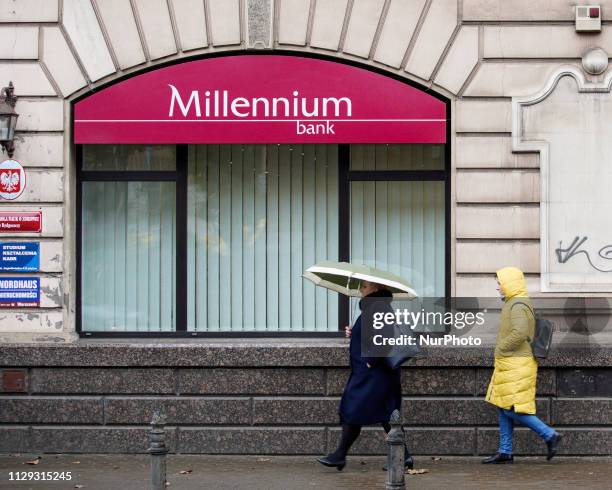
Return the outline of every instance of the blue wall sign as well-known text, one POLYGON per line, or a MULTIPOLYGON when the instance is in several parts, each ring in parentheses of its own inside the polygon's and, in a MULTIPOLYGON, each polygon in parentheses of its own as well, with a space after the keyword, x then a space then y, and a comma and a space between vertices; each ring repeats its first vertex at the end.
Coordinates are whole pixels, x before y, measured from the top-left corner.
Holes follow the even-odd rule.
POLYGON ((28 277, 0 277, 0 308, 38 307, 40 304, 40 278, 28 277))
POLYGON ((39 271, 40 259, 40 246, 38 242, 0 242, 0 272, 35 272, 39 271))

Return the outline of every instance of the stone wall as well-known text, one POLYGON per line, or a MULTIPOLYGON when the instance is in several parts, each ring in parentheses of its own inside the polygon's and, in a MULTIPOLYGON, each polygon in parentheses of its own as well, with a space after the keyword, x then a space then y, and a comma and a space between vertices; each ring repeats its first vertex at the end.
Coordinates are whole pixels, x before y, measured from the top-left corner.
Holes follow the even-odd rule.
MULTIPOLYGON (((127 344, 90 343, 78 346, 7 345, 0 363, 0 452, 101 453, 146 452, 148 424, 155 408, 168 416, 169 441, 172 452, 219 454, 324 454, 336 445, 339 434, 337 407, 348 374, 346 345, 341 340, 324 343, 259 343, 127 344), (16 371, 25 374, 25 385, 15 386, 16 371)), ((403 416, 409 444, 416 455, 481 455, 495 452, 497 444, 497 411, 483 400, 491 370, 490 349, 433 350, 403 370, 403 416)), ((565 434, 561 455, 608 455, 612 453, 612 366, 605 347, 579 351, 559 350, 543 363, 539 373, 537 403, 539 416, 565 434)), ((382 454, 385 450, 382 428, 366 428, 352 451, 357 454, 382 454)), ((515 439, 516 454, 544 454, 545 446, 532 432, 518 427, 515 439)))
MULTIPOLYGON (((29 174, 28 190, 17 200, 5 206, 21 210, 43 209, 44 220, 41 247, 42 309, 0 313, 0 341, 75 341, 74 222, 74 149, 71 143, 71 102, 116 80, 158 65, 229 51, 276 50, 319 54, 330 58, 361 63, 416 82, 449 98, 452 102, 451 138, 453 179, 451 276, 454 295, 493 296, 495 292, 490 272, 511 262, 527 272, 531 291, 539 292, 539 154, 511 152, 512 98, 538 92, 560 65, 578 66, 586 48, 598 46, 612 54, 612 1, 601 1, 604 22, 602 33, 585 35, 574 32, 574 1, 538 2, 519 0, 68 0, 19 0, 0 4, 0 30, 5 41, 0 49, 0 83, 15 82, 19 117, 15 158, 23 162, 29 174)), ((28 235, 5 238, 23 239, 28 235)))

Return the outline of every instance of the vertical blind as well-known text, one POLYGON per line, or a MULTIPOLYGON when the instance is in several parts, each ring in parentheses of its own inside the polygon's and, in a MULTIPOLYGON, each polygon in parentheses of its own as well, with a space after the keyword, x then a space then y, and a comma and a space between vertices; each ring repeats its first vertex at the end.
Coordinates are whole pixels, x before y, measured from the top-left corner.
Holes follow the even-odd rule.
POLYGON ((379 181, 375 182, 351 182, 351 260, 388 271, 407 279, 420 297, 444 296, 445 276, 445 217, 444 182, 428 181, 400 181, 394 182, 379 181))
POLYGON ((301 275, 305 268, 321 260, 338 260, 338 154, 336 145, 208 145, 190 147, 188 169, 188 331, 337 331, 338 294, 328 292, 304 280, 301 275))
POLYGON ((119 172, 132 171, 170 171, 176 169, 176 147, 171 145, 84 145, 82 168, 85 171, 115 171, 119 172))
MULTIPOLYGON (((445 183, 441 181, 425 181, 417 180, 383 181, 385 170, 443 170, 445 166, 444 145, 417 145, 399 144, 377 145, 357 144, 351 146, 351 170, 380 170, 376 181, 352 181, 351 186, 351 225, 350 248, 351 260, 392 272, 408 280, 420 298, 443 297, 445 293, 445 245, 446 241, 445 222, 445 183)), ((401 304, 401 307, 420 309, 420 301, 401 304)), ((353 321, 356 314, 357 300, 352 300, 351 306, 353 321)))
MULTIPOLYGON (((352 180, 350 184, 350 202, 339 203, 339 166, 337 145, 201 145, 188 147, 187 180, 187 330, 193 332, 338 331, 338 296, 302 279, 302 270, 321 260, 338 260, 340 207, 350 206, 350 260, 390 271, 407 279, 421 297, 445 295, 445 181, 384 180, 385 170, 438 170, 444 168, 444 145, 351 145, 350 170, 375 170, 377 179, 369 181, 352 180)), ((91 176, 82 182, 81 320, 83 331, 117 331, 156 332, 176 330, 176 184, 170 176, 167 181, 138 181, 139 172, 176 169, 176 146, 91 146, 84 146, 83 169, 91 176), (97 181, 91 175, 100 170, 116 170, 119 175, 129 169, 137 172, 117 181, 97 181)))
POLYGON ((351 260, 389 271, 407 279, 421 297, 445 296, 445 183, 441 181, 384 181, 385 170, 439 170, 445 168, 445 146, 437 144, 356 144, 351 146, 351 170, 380 170, 376 181, 361 182, 356 180, 351 183, 351 260))
POLYGON ((175 331, 175 182, 83 182, 82 198, 82 321, 87 331, 175 331))
POLYGON ((445 170, 445 144, 351 144, 351 155, 350 170, 445 170))

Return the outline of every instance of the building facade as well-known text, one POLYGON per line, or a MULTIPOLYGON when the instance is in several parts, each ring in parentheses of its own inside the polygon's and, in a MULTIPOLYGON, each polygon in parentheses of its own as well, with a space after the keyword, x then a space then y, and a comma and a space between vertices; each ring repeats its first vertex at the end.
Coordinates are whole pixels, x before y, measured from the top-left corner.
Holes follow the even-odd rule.
MULTIPOLYGON (((32 270, 3 268, 0 279, 8 295, 16 280, 32 278, 38 292, 34 304, 5 304, 0 314, 0 450, 4 452, 145 452, 147 426, 156 408, 168 416, 172 452, 225 454, 323 454, 337 442, 337 404, 348 373, 347 345, 340 332, 356 306, 301 280, 302 270, 320 260, 349 260, 392 270, 408 278, 422 297, 495 297, 494 271, 511 264, 524 270, 531 295, 549 302, 547 313, 562 326, 554 351, 540 366, 538 413, 567 434, 561 454, 604 455, 612 454, 612 346, 607 334, 612 281, 606 218, 609 210, 612 72, 607 69, 612 48, 612 1, 582 8, 569 1, 413 0, 21 0, 0 4, 0 84, 15 86, 17 121, 14 159, 23 165, 28 181, 20 196, 0 201, 3 222, 28 213, 40 216, 40 231, 3 229, 2 244, 38 243, 39 266, 32 270)), ((404 369, 404 419, 414 454, 489 454, 497 445, 496 412, 482 400, 491 370, 495 324, 483 330, 483 347, 434 349, 404 369)), ((367 455, 384 452, 382 432, 367 431, 354 450, 367 455)), ((545 451, 532 434, 518 430, 517 453, 540 454, 545 451)))

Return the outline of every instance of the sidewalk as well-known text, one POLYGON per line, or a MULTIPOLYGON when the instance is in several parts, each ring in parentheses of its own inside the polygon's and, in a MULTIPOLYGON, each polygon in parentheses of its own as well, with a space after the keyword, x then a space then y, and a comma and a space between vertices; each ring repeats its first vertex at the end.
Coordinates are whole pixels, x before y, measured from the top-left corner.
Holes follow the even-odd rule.
MULTIPOLYGON (((384 458, 352 456, 343 472, 321 467, 312 457, 169 455, 167 476, 170 490, 205 489, 217 490, 236 489, 240 490, 365 489, 385 489, 386 473, 381 470, 384 458)), ((416 458, 416 468, 428 469, 428 474, 406 476, 406 489, 439 489, 451 487, 455 490, 468 489, 609 489, 612 481, 612 458, 574 458, 560 457, 549 463, 542 458, 518 458, 514 465, 492 466, 481 465, 478 458, 443 458, 435 461, 430 457, 423 456, 416 458)), ((0 455, 0 490, 29 489, 36 490, 81 488, 85 490, 148 490, 149 455, 43 455, 38 465, 23 464, 38 455, 0 455), (9 471, 72 471, 72 481, 55 482, 37 481, 22 482, 9 481, 9 471)))

